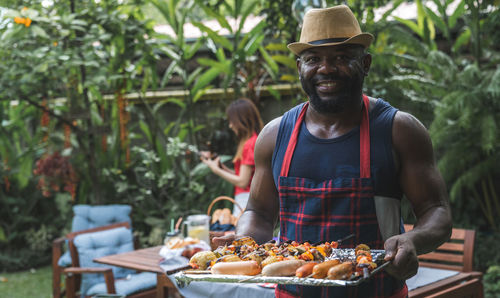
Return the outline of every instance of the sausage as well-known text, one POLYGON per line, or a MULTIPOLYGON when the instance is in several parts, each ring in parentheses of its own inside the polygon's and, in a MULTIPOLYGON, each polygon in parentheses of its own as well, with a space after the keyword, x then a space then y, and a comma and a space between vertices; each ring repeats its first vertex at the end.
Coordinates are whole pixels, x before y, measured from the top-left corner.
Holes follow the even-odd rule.
POLYGON ((260 273, 261 269, 257 262, 253 261, 239 261, 235 262, 222 262, 214 264, 211 269, 212 274, 217 274, 238 275, 256 275, 260 273))
POLYGON ((302 266, 305 262, 306 261, 300 260, 284 260, 286 261, 281 261, 273 263, 267 265, 263 268, 262 273, 265 276, 291 276, 295 275, 297 269, 302 266))
POLYGON ((326 277, 329 269, 333 266, 338 265, 340 262, 341 261, 337 259, 333 259, 321 263, 314 266, 313 269, 312 273, 314 273, 313 278, 321 279, 326 277))
POLYGON ((310 262, 303 265, 296 270, 295 276, 298 277, 303 278, 301 277, 306 277, 312 274, 313 268, 313 267, 319 263, 316 262, 310 262))
POLYGON ((353 267, 354 269, 353 263, 349 262, 345 262, 332 267, 328 270, 327 279, 346 280, 350 278, 353 273, 353 267))

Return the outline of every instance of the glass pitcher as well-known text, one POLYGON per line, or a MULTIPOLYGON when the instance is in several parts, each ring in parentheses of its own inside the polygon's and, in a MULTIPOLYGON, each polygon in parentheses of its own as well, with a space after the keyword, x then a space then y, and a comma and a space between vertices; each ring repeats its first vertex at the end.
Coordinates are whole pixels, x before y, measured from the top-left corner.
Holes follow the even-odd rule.
POLYGON ((205 241, 208 244, 210 244, 209 233, 210 216, 203 214, 197 214, 195 215, 191 215, 187 217, 183 224, 183 230, 184 230, 183 234, 189 237, 194 238, 205 241))

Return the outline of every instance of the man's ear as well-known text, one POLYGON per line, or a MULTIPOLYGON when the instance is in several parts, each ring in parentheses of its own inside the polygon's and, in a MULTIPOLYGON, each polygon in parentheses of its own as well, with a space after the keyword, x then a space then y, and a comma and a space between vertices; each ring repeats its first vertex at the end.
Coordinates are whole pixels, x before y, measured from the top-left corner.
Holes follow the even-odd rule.
POLYGON ((367 53, 366 53, 363 58, 363 67, 364 75, 367 76, 369 72, 371 65, 372 61, 372 57, 371 54, 367 53))
POLYGON ((301 60, 299 56, 296 60, 297 72, 298 70, 299 77, 300 75, 300 62, 301 60))

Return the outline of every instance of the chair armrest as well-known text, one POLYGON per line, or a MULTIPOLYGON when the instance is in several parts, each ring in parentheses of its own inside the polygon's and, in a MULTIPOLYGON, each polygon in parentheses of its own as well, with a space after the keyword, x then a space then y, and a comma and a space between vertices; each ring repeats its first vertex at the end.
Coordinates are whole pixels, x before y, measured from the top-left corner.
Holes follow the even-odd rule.
POLYGON ((62 255, 62 246, 66 239, 65 237, 60 237, 52 241, 52 261, 53 265, 57 265, 57 263, 59 259, 62 255))
POLYGON ((106 272, 112 272, 112 269, 108 267, 68 267, 63 270, 65 274, 74 274, 93 273, 99 273, 106 274, 106 272))
MULTIPOLYGON (((74 275, 77 275, 85 273, 103 273, 108 294, 116 294, 115 284, 114 281, 114 277, 112 269, 108 267, 70 267, 64 269, 64 273, 68 278, 68 288, 75 289, 75 282, 74 275)), ((68 294, 69 296, 69 291, 68 294)))

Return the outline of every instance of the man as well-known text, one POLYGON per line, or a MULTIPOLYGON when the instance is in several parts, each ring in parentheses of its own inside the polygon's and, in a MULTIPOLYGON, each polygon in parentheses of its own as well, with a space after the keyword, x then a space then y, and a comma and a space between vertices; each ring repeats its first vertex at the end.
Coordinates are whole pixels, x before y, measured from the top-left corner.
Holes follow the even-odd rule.
MULTIPOLYGON (((349 247, 364 243, 375 249, 386 249, 386 260, 391 260, 391 265, 367 282, 355 287, 319 287, 279 286, 276 291, 277 297, 406 297, 407 291, 404 280, 416 274, 418 267, 417 255, 433 250, 446 240, 451 232, 451 216, 445 186, 434 160, 432 145, 428 133, 421 123, 411 115, 397 110, 381 99, 367 97, 362 92, 364 78, 370 69, 371 57, 366 51, 374 37, 370 34, 361 32, 358 22, 348 7, 342 5, 324 9, 312 9, 306 14, 299 42, 289 44, 288 48, 298 56, 297 65, 300 79, 309 101, 294 108, 265 126, 256 143, 255 152, 256 169, 250 192, 250 200, 238 223, 236 235, 251 235, 258 243, 271 239, 275 225, 280 221, 280 241, 334 241, 352 233, 356 236, 342 246, 349 247), (414 229, 407 233, 403 233, 399 202, 404 194, 410 202, 417 219, 414 229)), ((220 244, 233 238, 226 237, 215 239, 220 244)))

